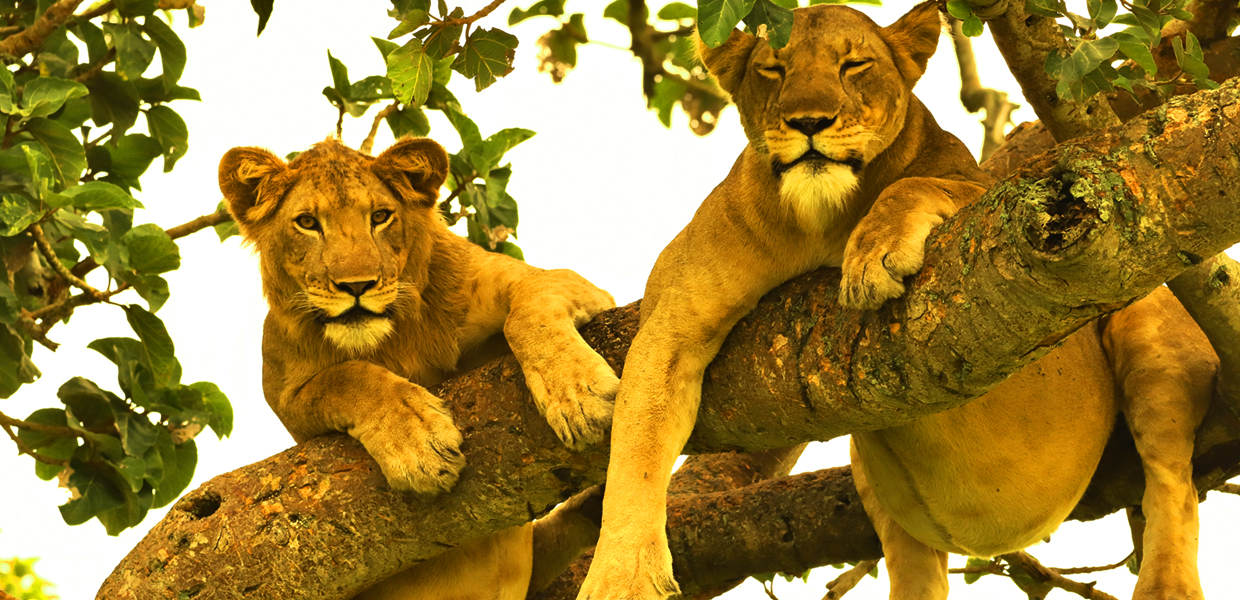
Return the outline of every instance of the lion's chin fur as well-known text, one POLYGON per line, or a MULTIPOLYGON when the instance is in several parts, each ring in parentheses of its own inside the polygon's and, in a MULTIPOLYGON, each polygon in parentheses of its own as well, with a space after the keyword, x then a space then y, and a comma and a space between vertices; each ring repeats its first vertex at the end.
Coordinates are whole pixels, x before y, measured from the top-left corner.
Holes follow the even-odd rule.
POLYGON ((391 320, 386 318, 371 318, 361 322, 345 323, 327 323, 324 332, 326 337, 339 348, 343 350, 356 353, 373 348, 392 333, 393 327, 391 320))
POLYGON ((784 173, 781 178, 781 196, 783 201, 794 213, 802 226, 812 229, 819 229, 829 225, 846 210, 848 198, 858 188, 858 178, 851 167, 841 164, 828 163, 820 166, 801 164, 795 165, 784 173))

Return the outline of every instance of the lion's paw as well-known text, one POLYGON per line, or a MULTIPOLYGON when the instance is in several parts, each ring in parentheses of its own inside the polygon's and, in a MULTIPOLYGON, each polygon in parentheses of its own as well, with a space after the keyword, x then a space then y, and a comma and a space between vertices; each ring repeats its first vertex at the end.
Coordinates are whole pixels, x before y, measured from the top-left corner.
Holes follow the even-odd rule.
POLYGON ((577 600, 661 600, 680 595, 680 590, 673 576, 671 556, 665 540, 661 538, 642 544, 627 543, 614 545, 601 541, 596 548, 588 574, 579 591, 577 600))
POLYGON ((603 440, 611 423, 614 399, 619 387, 619 378, 604 359, 583 343, 581 351, 561 356, 549 364, 539 365, 523 365, 527 384, 540 410, 556 434, 566 446, 578 451, 603 440))
POLYGON ((443 401, 423 389, 393 405, 387 407, 370 421, 354 426, 349 433, 361 441, 367 450, 378 463, 390 486, 397 490, 431 494, 445 492, 453 488, 465 463, 465 458, 460 449, 463 439, 443 401))
POLYGON ((842 306, 866 310, 877 309, 887 300, 901 296, 905 290, 903 282, 904 277, 917 273, 924 262, 924 247, 922 243, 911 243, 905 240, 895 239, 869 244, 859 243, 854 246, 851 240, 845 255, 842 267, 843 274, 839 296, 839 301, 842 306))

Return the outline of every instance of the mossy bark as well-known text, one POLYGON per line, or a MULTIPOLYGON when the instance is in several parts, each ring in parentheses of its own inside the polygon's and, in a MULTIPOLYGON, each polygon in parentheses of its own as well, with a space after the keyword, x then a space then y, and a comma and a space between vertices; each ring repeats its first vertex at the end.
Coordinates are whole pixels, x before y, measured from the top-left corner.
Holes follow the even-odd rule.
MULTIPOLYGON (((1067 144, 1032 161, 936 231, 928 243, 926 266, 909 282, 907 295, 874 312, 849 311, 836 305, 838 272, 829 270, 804 275, 772 291, 736 329, 707 374, 698 425, 690 441, 691 452, 768 449, 894 425, 960 405, 981 394, 1091 320, 1128 304, 1192 264, 1240 241, 1240 94, 1234 84, 1176 100, 1119 128, 1067 144)), ((218 598, 346 598, 369 583, 468 539, 536 517, 574 492, 604 479, 606 447, 575 454, 561 447, 533 407, 514 359, 508 356, 434 390, 453 405, 469 464, 453 493, 431 499, 391 492, 375 465, 356 442, 343 436, 323 437, 211 481, 185 496, 115 570, 98 594, 105 599, 218 598)), ((637 323, 633 305, 604 314, 585 330, 586 337, 618 370, 637 323)), ((699 509, 683 511, 689 531, 674 534, 688 548, 712 552, 699 509)), ((742 505, 742 500, 703 497, 713 510, 742 505)), ((791 502, 787 497, 750 495, 760 503, 791 502)), ((799 509, 811 513, 831 512, 820 503, 799 509)), ((714 581, 713 577, 691 572, 693 580, 714 581)))

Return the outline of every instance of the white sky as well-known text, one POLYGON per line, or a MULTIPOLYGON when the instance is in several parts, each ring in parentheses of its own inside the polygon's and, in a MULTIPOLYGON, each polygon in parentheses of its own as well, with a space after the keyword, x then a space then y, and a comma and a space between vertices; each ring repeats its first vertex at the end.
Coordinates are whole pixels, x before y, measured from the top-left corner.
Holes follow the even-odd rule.
MULTIPOLYGON (((672 129, 663 129, 640 95, 640 66, 627 51, 594 44, 579 48, 579 67, 558 87, 536 69, 535 42, 554 22, 541 17, 507 29, 505 15, 534 1, 511 0, 483 23, 520 36, 515 72, 480 95, 458 75, 451 86, 485 136, 507 126, 533 129, 538 135, 508 154, 515 171, 509 189, 521 208, 520 243, 528 261, 540 267, 574 269, 625 303, 640 298, 646 275, 660 250, 690 218, 700 201, 724 177, 745 143, 734 109, 727 108, 715 133, 700 139, 689 131, 684 114, 676 109, 672 129)), ((190 58, 181 83, 199 89, 205 101, 172 103, 190 126, 190 149, 172 174, 161 175, 158 160, 144 179, 140 198, 148 208, 136 220, 169 227, 213 211, 220 198, 215 177, 218 160, 233 145, 264 145, 280 155, 303 148, 333 133, 336 113, 319 91, 331 83, 326 50, 349 66, 351 81, 385 71, 369 36, 384 37, 395 23, 385 15, 389 2, 351 3, 281 0, 263 37, 254 38, 256 19, 247 2, 207 2, 207 24, 188 32, 181 12, 175 17, 190 58)), ((179 241, 184 266, 168 276, 173 297, 159 313, 176 342, 186 381, 214 381, 230 396, 237 416, 233 436, 221 444, 208 433, 198 437, 200 460, 191 490, 214 476, 267 457, 293 444, 260 396, 260 327, 264 314, 256 259, 233 238, 221 245, 209 230, 179 241)), ((66 501, 66 492, 34 477, 31 458, 0 452, 0 481, 5 481, 0 520, 0 556, 39 556, 38 573, 55 583, 63 600, 92 599, 105 577, 167 509, 153 511, 140 526, 110 538, 96 520, 74 528, 64 525, 56 506, 66 501)), ((4 412, 20 418, 41 407, 58 405, 54 392, 66 379, 79 374, 116 391, 114 367, 84 345, 100 336, 132 336, 119 308, 90 306, 50 335, 64 346, 54 355, 40 349, 34 358, 45 376, 3 403, 4 412)), ((1047 565, 1065 567, 1117 562, 1132 549, 1122 513, 1092 524, 1067 523, 1050 543, 1030 550, 1047 565)), ((1235 587, 1230 550, 1240 532, 1237 497, 1214 494, 1202 507, 1202 574, 1207 596, 1222 597, 1235 587)), ((960 80, 946 35, 917 92, 942 124, 977 152, 981 141, 980 117, 964 112, 957 98, 960 80)), ((986 34, 975 42, 985 86, 1004 89, 1017 99, 1020 93, 986 34)), ((599 17, 603 3, 573 0, 567 8, 586 12, 591 39, 627 48, 627 29, 599 17)), ((953 599, 1024 598, 1014 585, 993 576, 967 587, 958 576, 952 578, 953 599)), ((776 582, 776 592, 782 600, 818 599, 837 572, 825 567, 814 572, 808 584, 776 582)), ((797 466, 800 471, 847 463, 846 440, 814 445, 797 466)), ((1100 589, 1121 598, 1129 597, 1136 578, 1121 570, 1096 576, 1100 589)), ((886 576, 866 580, 847 596, 854 600, 886 598, 886 576)), ((432 136, 453 152, 461 146, 451 126, 432 112, 432 136)), ((345 142, 357 146, 369 128, 370 118, 346 119, 345 142)), ((891 2, 896 8, 862 8, 881 24, 893 22, 911 3, 891 2)), ((751 579, 726 598, 762 600, 767 594, 751 579)), ((385 124, 375 148, 384 149, 392 140, 385 124)), ((1013 115, 1016 122, 1035 118, 1026 108, 1013 115)), ((486 2, 472 0, 463 3, 468 13, 486 2)))

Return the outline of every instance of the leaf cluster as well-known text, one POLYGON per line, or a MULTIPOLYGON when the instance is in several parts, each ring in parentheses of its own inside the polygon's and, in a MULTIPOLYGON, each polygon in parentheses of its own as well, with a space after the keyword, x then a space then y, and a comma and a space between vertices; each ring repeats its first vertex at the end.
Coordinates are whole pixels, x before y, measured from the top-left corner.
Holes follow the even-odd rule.
MULTIPOLYGON (((1025 9, 1030 14, 1057 20, 1070 48, 1067 52, 1051 52, 1045 61, 1044 70, 1057 81, 1056 91, 1060 98, 1083 102, 1097 93, 1114 94, 1121 90, 1133 95, 1140 88, 1166 96, 1172 93, 1176 83, 1191 83, 1203 89, 1215 89, 1218 85, 1209 79, 1209 71, 1203 59, 1203 51, 1196 37, 1190 31, 1172 40, 1175 58, 1175 72, 1161 72, 1155 58, 1162 43, 1162 28, 1173 19, 1191 20, 1193 16, 1186 8, 1187 0, 1086 0, 1087 16, 1071 12, 1063 0, 1026 0, 1025 9), (1125 27, 1106 36, 1101 31, 1111 25, 1125 27)), ((955 0, 948 7, 963 5, 963 1, 955 0)), ((953 10, 953 16, 961 17, 953 10)))
POLYGON ((0 590, 19 600, 57 600, 58 596, 50 594, 46 591, 52 584, 35 573, 34 566, 38 559, 9 558, 11 559, 0 559, 0 590))
MULTIPOLYGON (((60 386, 58 407, 39 409, 22 420, 0 414, 0 423, 19 449, 35 458, 36 475, 45 480, 57 476, 75 495, 60 511, 69 525, 98 518, 112 535, 139 522, 149 509, 169 503, 190 483, 197 457, 191 435, 206 426, 222 437, 231 431, 232 412, 226 396, 211 382, 183 385, 174 346, 156 313, 171 296, 164 274, 180 268, 180 252, 171 235, 155 224, 134 225, 135 212, 144 206, 132 195, 156 158, 162 158, 163 172, 171 171, 188 150, 188 127, 169 103, 180 100, 200 100, 197 90, 179 84, 188 57, 184 43, 158 12, 156 0, 117 0, 83 15, 66 17, 27 54, 7 56, 0 74, 0 258, 0 399, 8 398, 41 375, 33 360, 35 342, 55 350, 48 331, 69 320, 79 306, 105 302, 123 310, 136 338, 104 338, 88 344, 117 366, 120 396, 78 376, 60 386), (147 307, 117 304, 112 298, 127 290, 136 291, 147 307), (101 290, 84 281, 100 265, 107 273, 101 290), (147 133, 132 133, 142 118, 147 133), (147 77, 158 57, 159 73, 147 77)), ((15 32, 30 27, 49 3, 16 2, 7 16, 15 32)), ((191 21, 200 13, 188 2, 191 21)))

